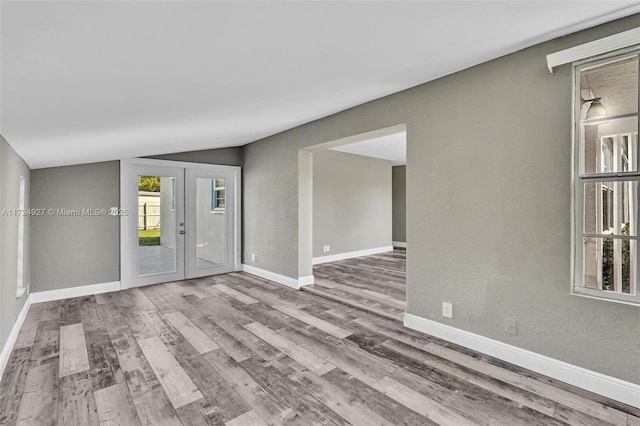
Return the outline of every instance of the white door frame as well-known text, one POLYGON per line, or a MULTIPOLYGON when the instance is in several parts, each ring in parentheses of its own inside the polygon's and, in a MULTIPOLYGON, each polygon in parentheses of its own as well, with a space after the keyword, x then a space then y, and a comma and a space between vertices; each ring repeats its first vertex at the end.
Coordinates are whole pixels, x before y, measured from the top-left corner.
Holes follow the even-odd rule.
POLYGON ((152 166, 170 168, 178 168, 207 171, 215 173, 216 169, 223 168, 231 173, 233 177, 233 197, 234 201, 233 210, 234 219, 233 230, 231 235, 233 246, 234 259, 230 260, 234 271, 241 271, 241 166, 227 166, 176 161, 133 158, 120 160, 120 211, 127 211, 129 215, 121 215, 120 222, 120 245, 121 289, 127 289, 131 287, 137 278, 137 271, 130 259, 137 258, 137 244, 133 244, 128 232, 132 215, 137 217, 138 211, 137 201, 132 203, 132 197, 127 197, 128 191, 127 184, 130 180, 135 166, 152 166))

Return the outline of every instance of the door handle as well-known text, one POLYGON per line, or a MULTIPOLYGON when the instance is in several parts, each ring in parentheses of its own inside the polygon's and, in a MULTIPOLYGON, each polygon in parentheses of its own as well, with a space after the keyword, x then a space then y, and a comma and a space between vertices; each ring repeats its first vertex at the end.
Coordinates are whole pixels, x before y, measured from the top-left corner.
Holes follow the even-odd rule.
POLYGON ((184 230, 180 230, 179 233, 180 234, 182 235, 186 233, 185 232, 184 230))

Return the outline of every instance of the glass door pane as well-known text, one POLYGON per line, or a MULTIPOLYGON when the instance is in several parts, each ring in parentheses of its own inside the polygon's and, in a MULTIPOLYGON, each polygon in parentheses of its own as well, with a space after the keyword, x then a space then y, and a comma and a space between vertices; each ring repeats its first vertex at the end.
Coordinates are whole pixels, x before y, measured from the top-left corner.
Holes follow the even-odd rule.
POLYGON ((131 213, 121 216, 121 260, 123 287, 140 286, 231 272, 240 269, 240 256, 239 201, 235 189, 240 187, 240 168, 229 166, 197 165, 186 167, 186 163, 179 163, 142 159, 133 159, 122 161, 121 176, 124 210, 131 213))
POLYGON ((223 166, 211 166, 221 171, 187 170, 187 207, 188 216, 187 263, 187 277, 190 278, 227 272, 234 270, 234 241, 233 237, 234 227, 234 201, 232 197, 234 185, 233 174, 223 166))
POLYGON ((127 178, 127 197, 130 207, 130 217, 127 223, 127 240, 132 248, 126 250, 127 256, 131 259, 125 268, 124 272, 130 285, 137 286, 184 279, 184 169, 179 168, 143 165, 131 165, 131 172, 127 178))
POLYGON ((210 179, 206 178, 196 178, 196 239, 196 268, 200 269, 215 266, 225 265, 227 261, 226 244, 227 237, 225 207, 225 179, 221 178, 210 179))
POLYGON ((138 276, 171 273, 177 271, 177 253, 175 182, 175 178, 170 176, 148 176, 138 175, 138 276))

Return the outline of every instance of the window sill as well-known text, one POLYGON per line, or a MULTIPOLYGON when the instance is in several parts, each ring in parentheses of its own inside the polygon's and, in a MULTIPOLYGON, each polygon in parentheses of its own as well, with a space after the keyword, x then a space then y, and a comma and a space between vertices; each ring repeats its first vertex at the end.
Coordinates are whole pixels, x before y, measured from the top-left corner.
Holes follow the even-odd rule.
POLYGON ((637 299, 637 296, 620 295, 614 292, 619 298, 615 298, 610 295, 604 296, 602 295, 600 290, 594 290, 581 288, 577 289, 574 288, 570 293, 570 295, 585 298, 621 305, 631 306, 636 307, 640 307, 640 300, 637 299))

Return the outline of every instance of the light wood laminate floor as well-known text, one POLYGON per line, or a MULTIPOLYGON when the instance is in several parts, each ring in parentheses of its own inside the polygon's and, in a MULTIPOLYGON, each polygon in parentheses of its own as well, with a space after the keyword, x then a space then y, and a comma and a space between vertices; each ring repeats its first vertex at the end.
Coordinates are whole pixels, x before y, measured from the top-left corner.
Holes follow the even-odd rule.
POLYGON ((390 252, 326 263, 314 266, 315 284, 304 286, 303 290, 386 318, 402 322, 406 304, 406 250, 397 248, 390 252))
POLYGON ((419 333, 403 329, 399 323, 308 293, 296 291, 241 272, 214 277, 156 285, 137 289, 32 305, 19 335, 0 386, 0 425, 90 425, 94 424, 151 425, 209 424, 234 426, 273 424, 302 425, 330 424, 381 425, 562 425, 638 425, 640 411, 419 333))

